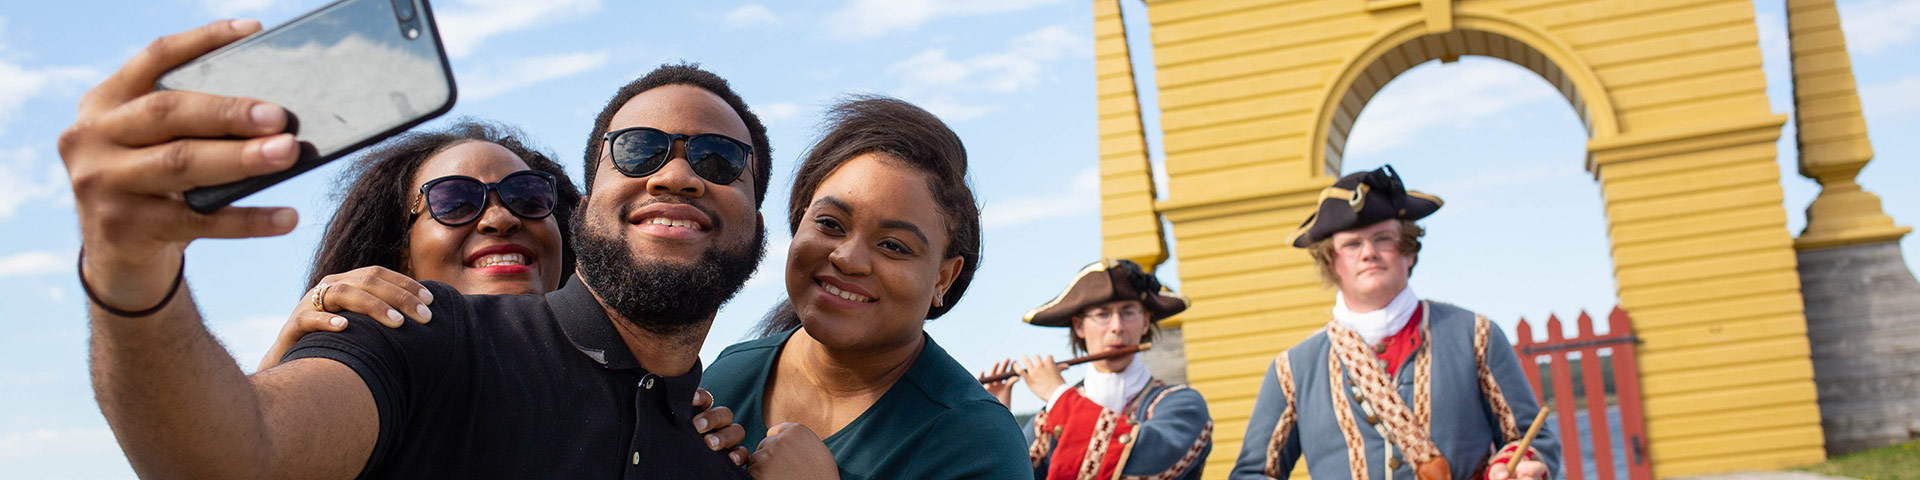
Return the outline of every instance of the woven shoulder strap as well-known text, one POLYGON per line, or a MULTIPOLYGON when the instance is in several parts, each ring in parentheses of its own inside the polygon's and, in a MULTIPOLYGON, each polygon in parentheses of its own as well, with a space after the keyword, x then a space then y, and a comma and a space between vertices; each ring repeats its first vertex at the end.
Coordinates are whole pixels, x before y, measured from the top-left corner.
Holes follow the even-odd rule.
POLYGON ((1512 410, 1499 384, 1495 381, 1487 362, 1489 339, 1491 332, 1491 322, 1485 317, 1476 314, 1474 336, 1474 352, 1479 386, 1493 414, 1499 422, 1504 443, 1517 441, 1521 436, 1512 410))
POLYGON ((1264 472, 1268 477, 1278 477, 1280 470, 1281 451, 1287 442, 1297 422, 1297 413, 1295 397, 1295 386, 1287 351, 1282 351, 1274 361, 1274 371, 1284 399, 1283 411, 1273 431, 1267 450, 1264 472))

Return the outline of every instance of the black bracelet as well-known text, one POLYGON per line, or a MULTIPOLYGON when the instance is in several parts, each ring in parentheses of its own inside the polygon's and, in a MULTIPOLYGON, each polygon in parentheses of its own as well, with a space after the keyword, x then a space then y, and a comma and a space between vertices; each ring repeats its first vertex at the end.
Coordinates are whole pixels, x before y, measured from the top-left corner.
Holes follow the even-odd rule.
POLYGON ((93 290, 85 277, 84 268, 84 248, 79 251, 77 267, 81 286, 91 302, 96 306, 114 315, 127 318, 137 318, 150 316, 160 311, 169 304, 180 288, 184 278, 184 258, 181 259, 181 266, 165 297, 152 307, 136 311, 123 310, 106 304, 93 290))

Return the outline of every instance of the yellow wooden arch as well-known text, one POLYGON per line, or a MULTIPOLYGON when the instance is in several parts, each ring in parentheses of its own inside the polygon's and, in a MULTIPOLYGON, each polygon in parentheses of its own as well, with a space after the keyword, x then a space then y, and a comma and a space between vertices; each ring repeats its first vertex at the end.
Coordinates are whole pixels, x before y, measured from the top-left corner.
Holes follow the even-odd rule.
POLYGON ((1320 96, 1327 100, 1314 110, 1316 119, 1306 153, 1310 175, 1337 175, 1341 168, 1340 156, 1346 137, 1363 107, 1385 84, 1372 78, 1392 79, 1408 69, 1430 60, 1450 61, 1466 54, 1503 59, 1533 71, 1554 86, 1571 104, 1592 139, 1611 139, 1620 133, 1612 104, 1594 71, 1562 43, 1531 26, 1500 13, 1462 5, 1453 14, 1453 30, 1432 34, 1426 18, 1410 18, 1366 41, 1368 47, 1341 63, 1347 66, 1320 96))
POLYGON ((1744 0, 1147 0, 1168 180, 1161 186, 1152 182, 1117 0, 1096 0, 1095 15, 1104 255, 1151 263, 1169 257, 1166 234, 1176 241, 1183 291, 1195 304, 1181 316, 1189 382, 1208 398, 1217 426, 1207 475, 1222 478, 1236 456, 1262 373, 1276 353, 1323 326, 1333 299, 1306 254, 1281 242, 1309 213, 1318 192, 1344 170, 1339 160, 1347 130, 1374 93, 1398 74, 1423 62, 1475 54, 1505 59, 1537 72, 1564 94, 1590 132, 1585 167, 1601 185, 1619 301, 1636 319, 1648 426, 1646 445, 1657 475, 1671 476, 1806 464, 1822 460, 1822 437, 1792 237, 1786 229, 1775 143, 1786 118, 1768 107, 1751 2, 1744 0))

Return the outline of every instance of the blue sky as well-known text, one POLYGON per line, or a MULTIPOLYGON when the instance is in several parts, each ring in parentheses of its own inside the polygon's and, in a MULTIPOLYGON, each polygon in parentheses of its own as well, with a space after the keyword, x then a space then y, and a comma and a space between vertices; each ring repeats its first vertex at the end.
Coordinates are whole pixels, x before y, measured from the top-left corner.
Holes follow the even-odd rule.
MULTIPOLYGON (((1074 271, 1099 255, 1090 5, 1060 0, 933 1, 827 0, 777 3, 445 0, 436 5, 462 93, 454 112, 520 125, 579 176, 577 163, 593 115, 618 86, 665 61, 693 60, 730 79, 770 127, 776 174, 763 212, 780 219, 794 163, 814 138, 819 111, 839 93, 872 92, 900 96, 941 114, 966 141, 986 219, 984 262, 970 293, 952 313, 926 327, 936 340, 974 371, 1010 354, 1067 353, 1063 331, 1020 325, 1021 312, 1050 298, 1074 271)), ((132 476, 94 402, 86 372, 85 300, 71 271, 77 237, 71 195, 53 143, 81 93, 155 37, 234 15, 275 24, 325 2, 318 0, 162 0, 134 2, 11 2, 0 8, 0 227, 11 233, 0 241, 0 469, 9 478, 127 478, 132 476)), ((1353 134, 1346 164, 1349 171, 1392 162, 1415 188, 1443 196, 1449 205, 1426 223, 1431 237, 1413 286, 1424 296, 1461 303, 1510 325, 1518 318, 1612 307, 1614 290, 1597 187, 1581 168, 1585 137, 1570 107, 1542 80, 1511 64, 1471 57, 1453 65, 1424 64, 1396 80, 1365 110, 1353 134)), ((316 240, 331 211, 338 168, 329 166, 247 199, 243 204, 295 206, 303 213, 300 228, 282 238, 197 242, 188 252, 188 276, 209 324, 249 371, 298 299, 316 240)), ((1898 188, 1902 179, 1920 178, 1920 139, 1899 133, 1920 130, 1920 66, 1904 53, 1920 42, 1920 0, 1865 0, 1840 2, 1878 159, 1862 175, 1862 184, 1885 199, 1886 210, 1905 226, 1920 220, 1920 193, 1898 188)), ((721 313, 703 353, 707 359, 735 340, 785 292, 765 271, 721 313)), ((1775 2, 1756 2, 1775 112, 1791 113, 1782 8, 1775 2)), ((1790 124, 1780 144, 1789 228, 1797 234, 1818 186, 1796 174, 1790 124)), ((1127 1, 1141 79, 1151 79, 1141 4, 1127 1)), ((784 228, 772 228, 766 270, 778 273, 787 243, 784 228)), ((1038 400, 1020 393, 1015 409, 1032 410, 1038 400)), ((1162 268, 1162 277, 1177 286, 1176 261, 1162 268)), ((1150 82, 1142 99, 1153 110, 1150 82)))

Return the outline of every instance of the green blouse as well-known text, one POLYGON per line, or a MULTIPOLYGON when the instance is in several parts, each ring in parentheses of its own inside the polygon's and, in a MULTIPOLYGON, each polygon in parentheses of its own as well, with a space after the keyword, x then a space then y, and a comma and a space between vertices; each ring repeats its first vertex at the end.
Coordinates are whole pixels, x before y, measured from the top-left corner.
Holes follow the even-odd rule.
MULTIPOLYGON (((1033 475, 1022 433, 1008 410, 981 387, 979 382, 930 338, 908 371, 874 404, 844 428, 823 440, 836 459, 843 480, 911 478, 917 479, 962 478, 1030 479, 1033 475)), ((765 396, 769 377, 782 346, 798 329, 733 345, 722 351, 703 376, 703 386, 713 394, 717 404, 734 409, 736 422, 747 430, 742 446, 752 450, 766 437, 765 396)))

